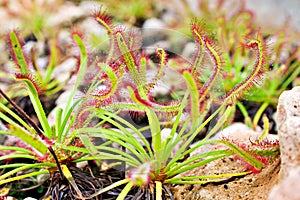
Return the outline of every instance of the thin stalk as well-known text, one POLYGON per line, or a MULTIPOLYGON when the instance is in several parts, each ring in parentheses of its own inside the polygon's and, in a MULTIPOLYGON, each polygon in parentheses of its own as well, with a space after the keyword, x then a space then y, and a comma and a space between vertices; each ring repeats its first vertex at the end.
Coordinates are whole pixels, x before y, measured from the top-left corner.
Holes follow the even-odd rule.
POLYGON ((162 200, 162 182, 158 181, 155 181, 156 191, 156 200, 162 200))
POLYGON ((262 115, 265 110, 269 105, 269 102, 264 102, 257 111, 254 117, 253 122, 253 129, 254 129, 256 128, 260 118, 261 118, 262 115))
POLYGON ((0 185, 1 185, 12 182, 20 180, 26 178, 36 176, 43 174, 48 174, 49 172, 48 170, 44 170, 42 171, 34 172, 22 175, 19 175, 15 177, 9 178, 4 180, 0 180, 0 185))
POLYGON ((131 182, 128 182, 121 192, 118 196, 116 200, 123 200, 127 197, 126 196, 133 186, 133 182, 129 181, 131 182))
POLYGON ((100 195, 101 194, 106 192, 112 189, 122 185, 130 182, 132 180, 128 178, 126 179, 124 179, 116 182, 102 189, 101 189, 97 192, 92 195, 88 196, 90 197, 85 197, 85 199, 91 199, 100 195))
MULTIPOLYGON (((39 135, 43 135, 43 133, 37 125, 21 108, 6 95, 2 90, 1 88, 0 90, 0 94, 15 108, 25 119, 35 130, 39 135)), ((18 117, 12 113, 10 111, 10 115, 11 113, 13 117, 21 123, 24 120, 22 120, 18 117)), ((31 129, 28 126, 24 126, 29 130, 31 129)), ((1 103, 0 107, 2 105, 1 103)))

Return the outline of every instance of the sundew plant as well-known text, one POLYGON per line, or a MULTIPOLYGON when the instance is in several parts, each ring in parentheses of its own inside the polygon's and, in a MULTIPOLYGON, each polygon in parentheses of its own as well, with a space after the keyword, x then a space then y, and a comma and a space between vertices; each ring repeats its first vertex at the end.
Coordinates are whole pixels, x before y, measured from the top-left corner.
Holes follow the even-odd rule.
MULTIPOLYGON (((87 54, 86 49, 79 32, 73 31, 72 37, 80 50, 80 65, 76 81, 64 108, 58 108, 56 114, 56 120, 53 126, 48 120, 40 100, 40 85, 35 81, 34 76, 30 70, 26 61, 22 46, 15 31, 11 31, 8 35, 10 45, 14 60, 15 65, 19 68, 20 72, 15 75, 16 80, 23 83, 29 96, 38 119, 40 127, 0 88, 1 98, 5 99, 8 103, 0 103, 0 119, 7 124, 5 130, 1 130, 0 133, 12 137, 16 138, 16 143, 8 145, 0 145, 0 169, 4 171, 0 174, 0 185, 8 191, 11 189, 11 185, 30 177, 35 179, 42 174, 47 174, 50 181, 48 192, 45 194, 45 198, 56 198, 57 196, 66 197, 74 197, 83 198, 82 190, 78 189, 83 187, 87 184, 91 184, 90 180, 80 176, 80 180, 74 178, 72 174, 76 174, 75 163, 86 160, 90 160, 89 152, 84 146, 74 131, 75 116, 77 106, 82 99, 75 99, 75 93, 84 75, 87 65, 87 54), (79 186, 76 184, 80 181, 79 186)), ((36 180, 33 184, 37 184, 36 180)))
MULTIPOLYGON (((204 0, 199 3, 199 13, 193 12, 188 12, 190 17, 199 17, 204 18, 207 25, 213 32, 211 35, 217 39, 219 45, 222 46, 223 58, 223 72, 222 70, 223 83, 225 92, 229 92, 233 87, 243 81, 253 69, 251 63, 256 55, 246 49, 245 42, 251 38, 256 38, 258 28, 261 32, 266 32, 256 24, 255 13, 248 9, 244 0, 238 2, 234 1, 229 1, 217 0, 213 6, 210 1, 204 0)), ((261 119, 267 108, 275 110, 279 96, 286 89, 296 84, 296 78, 300 73, 298 53, 299 49, 295 43, 295 34, 291 31, 292 27, 289 27, 289 23, 286 23, 281 29, 276 32, 271 34, 265 33, 263 39, 266 47, 268 46, 264 61, 265 69, 264 84, 259 87, 254 91, 245 95, 247 100, 251 102, 255 102, 259 107, 253 116, 246 110, 247 106, 240 102, 236 105, 244 116, 246 122, 251 128, 255 129, 261 119), (252 121, 249 117, 253 117, 252 121)), ((190 10, 189 6, 185 4, 185 10, 190 10)), ((267 117, 272 118, 272 116, 267 117)))
POLYGON ((141 51, 141 38, 136 30, 113 24, 106 11, 101 8, 94 16, 95 20, 106 29, 110 39, 110 46, 105 59, 96 61, 97 73, 93 78, 77 116, 77 133, 92 155, 101 160, 110 160, 119 161, 125 165, 126 177, 88 197, 93 198, 114 188, 125 185, 117 199, 125 199, 131 190, 137 190, 134 198, 150 197, 154 199, 163 199, 172 195, 168 187, 172 184, 201 184, 220 181, 230 177, 245 175, 255 170, 260 171, 272 159, 261 159, 265 155, 271 157, 275 154, 259 154, 260 150, 254 151, 240 147, 229 140, 208 140, 212 135, 222 128, 233 111, 235 105, 242 96, 254 87, 261 84, 265 70, 266 48, 261 35, 257 33, 256 37, 248 40, 243 44, 246 49, 255 53, 256 57, 252 70, 245 79, 236 85, 224 95, 216 95, 214 90, 220 79, 224 63, 222 46, 217 46, 216 42, 208 36, 203 25, 198 19, 194 19, 191 24, 191 31, 197 48, 191 63, 184 64, 180 61, 170 61, 165 50, 157 47, 156 54, 159 62, 155 63, 141 51), (245 172, 214 175, 210 174, 199 176, 188 176, 183 173, 218 159, 233 155, 237 155, 248 163, 252 168, 245 172), (183 82, 183 87, 186 92, 180 99, 162 104, 154 100, 151 91, 162 77, 167 76, 166 69, 173 70, 183 82), (126 111, 138 116, 145 116, 148 122, 147 126, 140 128, 123 119, 121 113, 126 111), (188 155, 201 146, 213 143, 220 143, 228 147, 221 150, 214 150, 191 157, 188 155), (190 145, 196 137, 212 120, 217 118, 217 122, 196 145, 191 148, 190 145), (207 78, 203 78, 203 72, 206 67, 212 71, 207 78), (155 75, 150 79, 146 76, 150 69, 155 71, 155 75), (101 144, 96 145, 92 142, 98 138, 106 140, 101 144), (151 132, 151 137, 147 138, 144 132, 151 132), (166 127, 170 129, 167 134, 163 131, 166 127), (183 113, 188 113, 188 117, 183 118, 183 113), (121 147, 115 149, 116 144, 121 147), (213 106, 218 107, 212 111, 213 106))

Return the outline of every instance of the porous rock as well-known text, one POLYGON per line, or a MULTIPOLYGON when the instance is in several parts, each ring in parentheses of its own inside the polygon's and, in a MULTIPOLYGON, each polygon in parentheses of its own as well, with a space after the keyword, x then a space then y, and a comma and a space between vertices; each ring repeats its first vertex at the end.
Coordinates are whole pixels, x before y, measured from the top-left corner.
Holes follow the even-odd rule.
POLYGON ((269 195, 268 200, 281 200, 285 199, 292 200, 299 200, 300 198, 300 186, 299 182, 300 176, 300 167, 297 167, 290 171, 288 176, 282 181, 272 189, 269 195))
POLYGON ((291 90, 285 91, 280 95, 277 110, 276 121, 278 129, 278 134, 280 145, 281 157, 281 161, 280 180, 282 180, 289 175, 289 172, 295 168, 300 166, 300 150, 299 152, 300 146, 300 87, 295 87, 291 90))

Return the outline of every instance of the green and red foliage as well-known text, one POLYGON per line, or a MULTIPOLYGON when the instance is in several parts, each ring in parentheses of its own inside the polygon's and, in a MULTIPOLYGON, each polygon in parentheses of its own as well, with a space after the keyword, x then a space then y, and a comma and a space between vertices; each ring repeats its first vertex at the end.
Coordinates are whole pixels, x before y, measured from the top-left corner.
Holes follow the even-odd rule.
MULTIPOLYGON (((262 143, 257 143, 259 148, 246 147, 227 140, 207 140, 230 121, 230 117, 234 111, 235 105, 246 93, 251 93, 253 88, 262 84, 262 80, 266 70, 266 61, 268 56, 264 40, 259 31, 250 34, 247 25, 242 27, 234 36, 223 34, 222 29, 218 30, 217 37, 212 37, 208 30, 200 20, 195 18, 191 25, 191 31, 197 46, 191 63, 173 62, 171 67, 167 52, 161 48, 156 49, 157 62, 152 61, 142 49, 141 37, 139 31, 120 25, 115 25, 105 10, 101 7, 94 15, 95 20, 105 28, 110 39, 108 51, 104 58, 98 57, 89 69, 93 72, 85 72, 90 59, 82 39, 82 35, 75 31, 72 35, 80 50, 76 82, 64 109, 58 109, 56 117, 56 124, 51 127, 48 122, 39 98, 39 86, 35 82, 21 47, 21 43, 14 32, 9 34, 13 57, 21 72, 15 77, 27 83, 28 93, 41 125, 41 129, 25 116, 25 122, 5 104, 0 103, 1 108, 14 118, 14 121, 1 112, 0 117, 9 124, 8 129, 3 134, 14 135, 28 144, 29 148, 23 147, 13 147, 0 146, 4 150, 14 150, 10 157, 0 156, 2 160, 19 157, 31 159, 38 163, 24 166, 21 162, 18 166, 9 164, 2 168, 16 168, 0 176, 0 185, 27 177, 52 172, 59 174, 61 179, 65 178, 70 186, 74 189, 77 198, 93 198, 112 189, 121 185, 126 184, 117 199, 124 199, 132 188, 136 188, 144 196, 156 190, 156 199, 162 199, 162 190, 167 191, 168 184, 203 184, 209 182, 218 182, 225 178, 244 175, 252 172, 250 167, 247 172, 229 174, 194 176, 183 175, 183 173, 218 159, 228 156, 237 155, 244 160, 256 170, 261 170, 268 160, 268 154, 277 148, 275 144, 270 148, 262 143), (120 161, 132 168, 125 179, 120 180, 105 188, 85 196, 78 188, 70 169, 71 163, 87 159, 103 159, 120 161), (240 51, 235 55, 239 61, 245 57, 250 60, 252 54, 255 50, 255 60, 251 67, 243 66, 249 68, 248 74, 230 87, 225 86, 226 94, 218 92, 220 88, 231 62, 229 51, 236 48, 236 43, 241 46, 240 51), (166 75, 167 69, 178 75, 178 85, 182 83, 182 90, 186 91, 183 96, 174 101, 163 103, 156 101, 152 94, 153 89, 166 75), (148 126, 139 129, 118 115, 123 112, 129 112, 131 116, 141 115, 147 119, 148 126), (213 143, 221 143, 226 145, 229 149, 209 151, 193 157, 188 157, 191 153, 201 146, 213 143), (206 132, 206 136, 194 146, 190 148, 191 144, 204 128, 217 117, 217 123, 206 132), (87 84, 87 89, 81 99, 75 101, 75 92, 79 86, 87 84), (40 168, 44 170, 31 172, 20 176, 10 177, 20 171, 40 168), (162 135, 162 128, 168 126, 171 130, 168 137, 162 135), (92 143, 98 137, 107 141, 97 146, 92 143), (151 142, 143 135, 144 131, 151 132, 151 142), (112 143, 121 146, 123 150, 112 148, 112 143), (189 113, 185 120, 181 118, 184 112, 189 113), (87 158, 82 157, 90 153, 94 156, 87 158), (107 123, 119 130, 108 128, 107 123), (231 38, 228 43, 224 42, 227 38, 231 38), (244 56, 240 59, 240 52, 244 56), (240 42, 234 42, 233 38, 240 42), (36 151, 40 152, 37 157, 36 151)), ((220 18, 219 28, 227 18, 220 18)), ((252 14, 242 11, 247 19, 252 14)), ((234 17, 234 22, 238 23, 238 15, 234 17)), ((8 102, 12 102, 2 93, 8 102)), ((233 30, 229 29, 228 34, 233 30)))
MULTIPOLYGON (((210 37, 203 25, 198 19, 194 19, 191 25, 191 30, 197 47, 192 62, 179 65, 173 68, 169 66, 167 53, 162 48, 157 48, 156 52, 159 65, 154 65, 155 74, 151 80, 147 79, 147 75, 153 65, 152 61, 141 50, 140 37, 137 31, 114 25, 104 11, 94 15, 97 21, 106 29, 110 39, 110 48, 105 59, 96 61, 99 73, 95 76, 89 89, 86 93, 86 102, 82 104, 77 120, 82 122, 78 130, 82 140, 96 158, 103 156, 107 159, 114 159, 125 162, 128 166, 133 167, 126 178, 117 182, 93 195, 99 195, 115 187, 126 184, 118 198, 123 200, 132 188, 156 188, 157 199, 161 199, 163 187, 169 184, 201 184, 213 181, 219 181, 221 177, 226 177, 244 175, 252 171, 233 174, 198 176, 183 176, 182 173, 223 157, 234 155, 238 155, 254 168, 260 170, 264 167, 263 158, 255 156, 251 151, 226 140, 211 141, 207 140, 227 122, 234 109, 236 102, 243 97, 246 92, 250 93, 253 88, 262 84, 262 79, 266 70, 266 46, 260 33, 256 32, 256 37, 243 43, 243 49, 256 52, 255 61, 249 74, 238 84, 233 87, 225 95, 214 92, 222 79, 224 65, 226 65, 223 46, 214 39, 210 37), (183 87, 186 92, 183 99, 165 105, 154 101, 150 91, 165 74, 166 69, 172 69, 183 82, 183 87), (115 114, 123 111, 140 112, 147 116, 149 126, 139 129, 135 128, 132 124, 115 114), (197 148, 210 143, 223 143, 230 149, 209 152, 182 160, 197 148), (196 146, 188 149, 194 138, 218 115, 218 122, 196 146), (89 137, 104 138, 109 142, 94 147, 89 137), (162 138, 162 128, 164 123, 168 123, 171 128, 170 137, 162 138), (167 118, 159 117, 159 113, 168 113, 177 115, 175 121, 171 121, 167 118), (116 143, 131 153, 115 149, 106 144, 116 143), (146 129, 151 132, 151 140, 150 145, 143 133, 146 129), (188 118, 181 122, 182 112, 189 112, 188 118), (108 123, 120 130, 120 132, 102 125, 108 123), (94 126, 89 125, 96 117, 100 121, 94 126), (207 67, 211 72, 208 77, 203 77, 207 67), (217 105, 216 111, 211 112, 212 105, 217 105), (175 155, 171 155, 174 148, 178 148, 175 155), (106 150, 104 155, 101 150, 106 150), (175 134, 178 130, 180 134, 175 134)), ((171 64, 176 65, 176 61, 171 64)))

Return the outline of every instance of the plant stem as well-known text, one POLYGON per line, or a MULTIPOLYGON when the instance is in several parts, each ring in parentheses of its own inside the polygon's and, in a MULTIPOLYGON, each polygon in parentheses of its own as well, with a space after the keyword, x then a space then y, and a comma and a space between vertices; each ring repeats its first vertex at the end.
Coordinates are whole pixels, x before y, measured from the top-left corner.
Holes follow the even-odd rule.
POLYGON ((19 106, 14 102, 0 89, 0 94, 15 108, 25 119, 34 129, 40 136, 44 135, 40 128, 35 123, 19 106))

